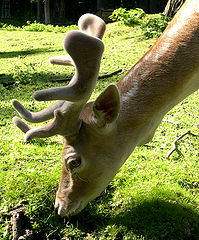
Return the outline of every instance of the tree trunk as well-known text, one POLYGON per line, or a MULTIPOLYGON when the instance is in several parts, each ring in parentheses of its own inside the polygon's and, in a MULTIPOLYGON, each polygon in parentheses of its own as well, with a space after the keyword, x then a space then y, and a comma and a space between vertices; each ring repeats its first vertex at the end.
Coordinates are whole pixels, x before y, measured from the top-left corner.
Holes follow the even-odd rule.
POLYGON ((163 13, 164 13, 164 15, 169 17, 173 17, 181 7, 185 1, 186 0, 168 0, 167 4, 163 13))
POLYGON ((152 13, 152 0, 147 0, 147 5, 148 13, 152 13))
POLYGON ((42 4, 41 0, 37 0, 37 21, 40 22, 41 21, 42 13, 42 4))
POLYGON ((44 10, 45 20, 45 24, 50 24, 50 1, 49 0, 45 0, 44 3, 44 10))
POLYGON ((102 16, 102 12, 105 8, 105 2, 106 4, 105 0, 97 0, 97 15, 101 17, 102 16))
POLYGON ((65 2, 67 1, 63 0, 57 0, 56 3, 56 23, 59 24, 64 24, 65 16, 65 5, 66 7, 65 2))

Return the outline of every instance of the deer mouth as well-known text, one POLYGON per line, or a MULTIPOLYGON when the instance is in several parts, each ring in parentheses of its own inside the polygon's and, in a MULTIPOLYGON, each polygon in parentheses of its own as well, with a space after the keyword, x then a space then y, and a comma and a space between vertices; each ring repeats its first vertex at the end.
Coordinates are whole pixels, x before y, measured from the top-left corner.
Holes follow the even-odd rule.
POLYGON ((85 205, 83 205, 82 201, 78 201, 68 206, 64 206, 64 204, 58 199, 56 199, 55 204, 55 209, 57 209, 58 215, 60 215, 62 217, 67 217, 76 215, 83 209, 85 205))

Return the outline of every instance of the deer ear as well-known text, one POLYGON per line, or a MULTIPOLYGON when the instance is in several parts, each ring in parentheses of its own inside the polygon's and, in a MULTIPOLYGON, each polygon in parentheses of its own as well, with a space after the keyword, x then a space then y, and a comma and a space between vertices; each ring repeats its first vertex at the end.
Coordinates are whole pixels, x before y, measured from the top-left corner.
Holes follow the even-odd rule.
POLYGON ((98 126, 103 127, 107 125, 105 124, 109 124, 115 121, 117 118, 119 114, 120 110, 120 97, 117 86, 113 84, 111 84, 100 94, 96 100, 93 105, 93 110, 95 119, 98 126))

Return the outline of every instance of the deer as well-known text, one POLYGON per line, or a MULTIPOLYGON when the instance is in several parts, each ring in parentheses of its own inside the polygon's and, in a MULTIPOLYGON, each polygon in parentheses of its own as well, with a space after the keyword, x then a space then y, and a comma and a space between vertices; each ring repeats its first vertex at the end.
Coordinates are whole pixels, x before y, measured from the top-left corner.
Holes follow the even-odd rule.
POLYGON ((86 14, 81 17, 78 24, 80 30, 74 30, 67 33, 64 38, 63 43, 64 48, 69 55, 52 57, 49 61, 53 64, 69 65, 75 67, 75 74, 67 86, 57 87, 36 91, 33 96, 38 101, 59 100, 52 105, 45 109, 38 112, 31 112, 26 109, 16 99, 12 100, 12 104, 22 118, 30 122, 41 122, 53 119, 45 125, 33 128, 18 117, 14 117, 13 121, 25 134, 25 140, 29 141, 36 138, 47 138, 58 134, 63 136, 62 165, 61 176, 58 189, 56 193, 55 206, 60 216, 65 217, 76 215, 85 208, 88 203, 101 194, 133 151, 136 146, 145 144, 152 140, 156 130, 166 113, 176 105, 199 88, 199 7, 198 0, 187 0, 172 20, 161 36, 142 58, 130 69, 118 83, 108 85, 98 97, 92 102, 88 101, 96 84, 100 67, 100 63, 104 49, 102 39, 105 29, 105 24, 103 20, 93 14, 86 14))

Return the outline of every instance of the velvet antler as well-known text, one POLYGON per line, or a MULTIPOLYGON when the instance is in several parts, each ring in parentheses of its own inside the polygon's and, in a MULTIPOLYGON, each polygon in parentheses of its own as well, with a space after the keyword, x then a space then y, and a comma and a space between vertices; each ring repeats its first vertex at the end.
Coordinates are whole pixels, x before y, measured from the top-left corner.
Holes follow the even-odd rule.
MULTIPOLYGON (((34 98, 39 101, 60 100, 48 108, 36 113, 29 112, 16 100, 12 100, 12 104, 16 110, 17 110, 21 117, 30 122, 42 122, 50 119, 54 117, 54 120, 50 122, 46 125, 41 127, 35 128, 30 127, 29 125, 23 122, 20 118, 16 117, 13 118, 13 122, 25 133, 25 139, 30 140, 34 138, 40 138, 49 137, 58 134, 65 136, 72 135, 79 131, 81 125, 81 121, 79 117, 82 109, 89 99, 96 84, 102 55, 104 48, 102 41, 95 36, 102 36, 102 26, 100 25, 98 33, 96 30, 99 24, 96 25, 95 31, 91 30, 94 28, 94 20, 94 15, 87 14, 83 16, 82 21, 80 17, 80 31, 71 31, 65 35, 63 43, 64 48, 71 58, 76 70, 75 75, 67 86, 59 87, 38 91, 34 93, 34 98), (88 17, 88 21, 86 20, 86 16, 88 17), (94 36, 91 35, 92 32, 94 36)), ((98 17, 96 17, 97 21, 98 17)), ((105 30, 105 23, 104 28, 105 30)))
MULTIPOLYGON (((97 38, 102 39, 106 28, 104 21, 100 18, 95 15, 87 13, 80 17, 78 24, 79 30, 82 32, 90 35, 97 38)), ((56 56, 52 57, 49 59, 49 63, 54 64, 61 65, 74 66, 74 63, 70 55, 63 55, 59 56, 56 56)))

